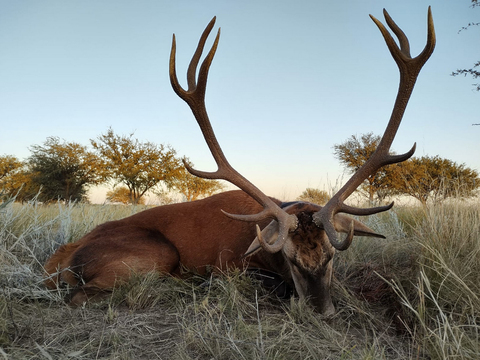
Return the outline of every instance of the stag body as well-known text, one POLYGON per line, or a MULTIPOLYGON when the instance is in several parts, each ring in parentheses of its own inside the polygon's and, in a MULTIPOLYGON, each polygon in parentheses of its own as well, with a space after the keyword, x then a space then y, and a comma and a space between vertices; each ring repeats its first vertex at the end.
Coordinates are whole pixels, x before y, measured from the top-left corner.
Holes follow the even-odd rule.
POLYGON ((49 277, 46 282, 49 287, 57 286, 60 279, 78 288, 73 292, 71 302, 78 304, 130 277, 132 271, 141 272, 156 271, 178 275, 182 266, 203 273, 208 265, 219 269, 236 268, 258 268, 278 273, 285 281, 293 285, 300 298, 307 298, 322 313, 330 315, 334 310, 330 295, 333 256, 336 250, 342 251, 348 249, 355 235, 383 237, 360 223, 340 213, 356 215, 369 215, 390 209, 394 205, 364 209, 352 207, 343 203, 359 185, 383 166, 404 161, 414 154, 415 146, 403 155, 390 155, 389 150, 399 126, 419 72, 432 53, 435 45, 435 35, 430 8, 428 15, 428 37, 426 46, 419 56, 411 58, 407 37, 384 10, 385 20, 399 40, 399 47, 384 26, 376 19, 371 17, 380 30, 390 51, 400 70, 400 84, 394 108, 383 136, 374 154, 346 183, 324 207, 302 202, 284 204, 267 196, 233 168, 227 160, 216 138, 205 107, 205 94, 209 69, 217 48, 220 31, 197 73, 197 67, 208 36, 214 26, 215 17, 209 24, 202 35, 187 72, 188 89, 183 89, 176 76, 175 61, 176 43, 173 37, 170 61, 170 80, 174 90, 190 107, 218 167, 217 171, 209 173, 193 169, 184 161, 186 168, 194 175, 205 178, 226 180, 244 190, 223 193, 196 202, 164 206, 142 212, 125 219, 101 225, 74 244, 63 245, 44 266, 49 277), (337 239, 337 231, 348 235, 342 240, 337 239))
MULTIPOLYGON (((45 270, 51 276, 46 283, 52 289, 62 283, 67 283, 75 289, 72 293, 70 303, 76 305, 82 304, 87 299, 112 288, 128 278, 134 273, 143 273, 154 271, 179 276, 184 268, 203 274, 210 267, 221 270, 234 269, 263 269, 277 273, 292 287, 296 287, 285 253, 259 252, 245 259, 243 255, 249 248, 256 233, 255 226, 250 223, 236 221, 224 215, 221 210, 248 214, 260 211, 262 207, 242 190, 221 193, 202 200, 156 207, 123 219, 102 224, 76 242, 61 246, 45 265, 45 270)), ((288 249, 290 257, 297 259, 296 271, 311 274, 309 281, 302 285, 306 290, 300 293, 315 293, 312 302, 321 312, 333 312, 329 290, 331 267, 334 251, 323 231, 312 223, 311 215, 322 207, 305 202, 295 202, 284 209, 300 218, 299 225, 292 239, 292 247, 288 249), (307 288, 316 289, 310 292, 307 288)), ((348 229, 351 219, 342 215, 338 215, 339 231, 348 229)), ((359 222, 355 222, 358 234, 379 236, 359 222)), ((260 225, 266 233, 275 224, 266 218, 260 225)), ((271 198, 276 204, 282 205, 280 201, 271 198)))
POLYGON ((45 265, 45 269, 48 274, 56 274, 46 283, 50 287, 54 287, 61 281, 76 287, 71 300, 72 304, 80 304, 90 296, 94 296, 100 290, 111 289, 118 282, 129 278, 133 272, 143 273, 154 270, 164 273, 179 274, 182 266, 203 273, 208 265, 224 269, 229 262, 233 264, 235 255, 244 253, 255 236, 255 228, 249 224, 232 220, 221 213, 221 208, 239 211, 256 211, 260 206, 242 192, 235 191, 220 194, 198 201, 156 207, 117 221, 111 221, 98 226, 92 231, 74 243, 63 245, 58 249, 45 265))

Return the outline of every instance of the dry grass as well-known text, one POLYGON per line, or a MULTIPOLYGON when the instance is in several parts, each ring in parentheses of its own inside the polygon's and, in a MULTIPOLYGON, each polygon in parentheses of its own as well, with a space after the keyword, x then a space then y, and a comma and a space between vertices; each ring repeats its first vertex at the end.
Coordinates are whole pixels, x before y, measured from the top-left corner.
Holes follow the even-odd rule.
POLYGON ((348 251, 341 253, 336 257, 333 296, 338 312, 332 318, 324 318, 296 299, 280 300, 267 293, 253 280, 239 272, 204 278, 193 276, 185 280, 151 274, 144 276, 133 276, 129 283, 115 290, 107 300, 80 308, 71 308, 63 303, 64 291, 47 291, 42 284, 42 264, 59 244, 76 239, 99 223, 126 216, 136 210, 125 206, 59 205, 42 206, 34 203, 26 205, 6 203, 0 205, 0 359, 305 359, 478 359, 480 352, 480 205, 453 201, 425 209, 406 207, 367 219, 369 226, 386 235, 388 240, 358 238, 348 251))

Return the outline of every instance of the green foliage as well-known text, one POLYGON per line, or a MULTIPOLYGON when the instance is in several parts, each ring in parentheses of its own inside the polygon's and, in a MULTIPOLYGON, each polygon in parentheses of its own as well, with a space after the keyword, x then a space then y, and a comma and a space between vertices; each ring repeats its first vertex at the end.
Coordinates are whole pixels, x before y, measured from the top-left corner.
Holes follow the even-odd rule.
MULTIPOLYGON (((368 160, 375 151, 381 139, 381 137, 372 133, 368 133, 360 136, 353 135, 343 143, 334 145, 334 155, 341 163, 341 164, 353 174, 368 160)), ((393 166, 384 166, 374 174, 368 176, 358 190, 366 195, 372 204, 376 198, 380 203, 388 196, 392 194, 392 188, 390 182, 392 178, 393 166)))
MULTIPOLYGON (((368 196, 371 203, 375 196, 380 202, 389 196, 400 195, 408 195, 418 199, 423 205, 430 199, 437 201, 452 197, 468 197, 475 196, 477 190, 480 186, 480 180, 478 172, 467 167, 463 164, 458 164, 450 160, 441 158, 437 156, 424 156, 420 158, 414 157, 401 163, 386 166, 382 168, 375 174, 369 176, 359 190, 368 196)), ((334 153, 343 165, 353 173, 359 169, 369 158, 374 153, 381 137, 369 133, 358 137, 354 135, 342 144, 334 145, 334 153)))
MULTIPOLYGON (((124 186, 119 186, 121 187, 116 187, 113 189, 107 192, 106 196, 108 201, 113 203, 132 204, 134 203, 134 201, 131 197, 131 193, 129 189, 128 188, 124 186)), ((145 204, 144 198, 143 197, 137 200, 137 204, 145 204)))
POLYGON ((395 166, 397 174, 392 182, 393 188, 400 194, 405 194, 413 197, 419 200, 422 204, 426 204, 429 199, 436 201, 442 200, 453 197, 471 197, 475 195, 477 190, 480 186, 480 179, 478 173, 462 164, 458 164, 450 160, 441 158, 438 156, 424 156, 420 158, 415 157, 395 166))
POLYGON ((33 183, 32 179, 32 175, 28 168, 28 164, 19 160, 19 159, 14 156, 9 155, 0 156, 0 187, 4 193, 17 200, 20 201, 31 199, 38 193, 39 186, 33 183))
POLYGON ((370 132, 371 133, 364 134, 359 137, 357 135, 353 135, 343 143, 334 145, 334 156, 340 161, 343 166, 347 168, 353 173, 359 169, 371 156, 375 151, 380 141, 381 137, 370 132))
POLYGON ((305 201, 313 203, 320 205, 323 205, 327 203, 330 198, 330 196, 325 190, 321 190, 312 188, 307 188, 307 189, 303 191, 301 195, 298 198, 298 200, 305 201))
POLYGON ((133 139, 133 133, 127 136, 116 135, 111 127, 106 134, 102 134, 95 140, 91 140, 92 145, 101 159, 102 174, 104 179, 113 181, 117 184, 122 184, 128 188, 134 204, 137 204, 140 198, 147 192, 163 182, 167 187, 171 187, 172 182, 179 173, 181 165, 174 149, 162 145, 158 145, 148 142, 141 142, 137 139, 133 139))
POLYGON ((0 181, 4 179, 5 177, 9 176, 14 172, 21 168, 23 164, 19 159, 14 156, 8 155, 2 155, 4 156, 0 156, 0 181))
MULTIPOLYGON (((193 175, 188 172, 185 167, 182 167, 172 182, 172 187, 185 197, 186 201, 192 201, 209 196, 213 195, 214 193, 222 191, 225 187, 223 183, 217 180, 204 179, 193 175)), ((195 166, 187 159, 185 159, 191 167, 195 166)))
POLYGON ((33 145, 30 149, 32 154, 28 160, 28 165, 32 183, 40 190, 39 200, 46 202, 60 200, 67 201, 77 201, 86 200, 86 191, 88 186, 100 183, 101 179, 99 175, 99 159, 92 153, 87 151, 86 147, 74 142, 61 142, 59 138, 55 137, 49 137, 43 145, 33 145))
POLYGON ((201 179, 190 174, 184 169, 173 148, 148 142, 141 142, 132 135, 126 136, 117 135, 111 128, 106 133, 91 141, 96 153, 88 151, 86 147, 73 142, 65 142, 56 137, 50 137, 41 145, 34 145, 30 148, 32 155, 24 162, 11 155, 0 156, 0 190, 21 202, 36 198, 43 202, 60 200, 65 201, 86 200, 86 192, 89 186, 111 181, 114 189, 107 195, 120 203, 144 204, 143 197, 149 190, 165 199, 165 194, 172 189, 177 191, 190 201, 211 195, 224 189, 221 181, 201 179), (123 186, 115 188, 119 183, 123 186))

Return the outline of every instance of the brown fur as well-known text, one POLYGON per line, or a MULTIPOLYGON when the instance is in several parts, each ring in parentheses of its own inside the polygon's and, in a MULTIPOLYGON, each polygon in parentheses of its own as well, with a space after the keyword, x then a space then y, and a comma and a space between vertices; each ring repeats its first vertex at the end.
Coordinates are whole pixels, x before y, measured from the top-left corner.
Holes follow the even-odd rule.
POLYGON ((243 262, 240 258, 247 249, 255 236, 254 224, 233 220, 222 214, 221 209, 233 213, 249 214, 258 212, 262 209, 253 199, 242 191, 233 191, 223 193, 198 201, 162 206, 147 210, 121 220, 104 223, 74 243, 63 245, 52 255, 45 265, 47 277, 45 283, 48 288, 55 288, 61 282, 84 289, 110 289, 120 282, 130 277, 132 272, 145 273, 153 270, 179 275, 181 266, 203 273, 212 266, 222 269, 243 266, 243 262))
MULTIPOLYGON (((285 282, 298 290, 303 285, 302 295, 318 298, 318 308, 323 311, 326 303, 331 304, 329 287, 334 250, 324 232, 312 222, 312 214, 320 210, 320 206, 303 202, 294 203, 284 209, 289 213, 298 215, 298 226, 285 249, 273 254, 261 250, 244 260, 243 256, 256 237, 255 224, 231 219, 220 210, 236 214, 256 214, 263 208, 242 190, 221 193, 198 201, 156 207, 120 220, 108 222, 98 226, 75 243, 63 245, 52 255, 45 265, 47 287, 54 288, 64 283, 74 287, 70 300, 71 304, 78 305, 89 299, 97 297, 128 279, 132 273, 146 273, 152 271, 180 276, 181 269, 186 268, 202 274, 209 268, 224 270, 231 268, 255 268, 277 273, 285 282), (300 284, 299 279, 305 283, 300 284)), ((351 219, 337 214, 339 231, 349 227, 351 219)), ((356 222, 355 228, 374 234, 371 230, 356 222)), ((269 218, 259 224, 261 229, 272 223, 269 218)), ((329 305, 327 310, 332 309, 334 305, 329 305)), ((280 201, 273 199, 280 206, 280 201)))

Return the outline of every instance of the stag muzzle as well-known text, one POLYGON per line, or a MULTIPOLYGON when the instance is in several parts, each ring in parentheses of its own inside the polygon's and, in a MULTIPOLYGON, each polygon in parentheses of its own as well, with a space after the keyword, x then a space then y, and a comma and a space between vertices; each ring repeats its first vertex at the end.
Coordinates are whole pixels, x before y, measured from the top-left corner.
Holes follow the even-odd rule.
POLYGON ((320 274, 313 274, 301 269, 294 264, 290 264, 291 272, 295 287, 300 300, 306 299, 310 305, 314 307, 317 311, 323 315, 329 316, 334 314, 335 310, 330 293, 330 287, 333 268, 333 259, 331 259, 322 270, 320 274))
POLYGON ((327 316, 333 315, 336 311, 331 298, 330 291, 329 287, 323 289, 320 291, 316 291, 314 295, 309 295, 309 303, 321 314, 327 316))

